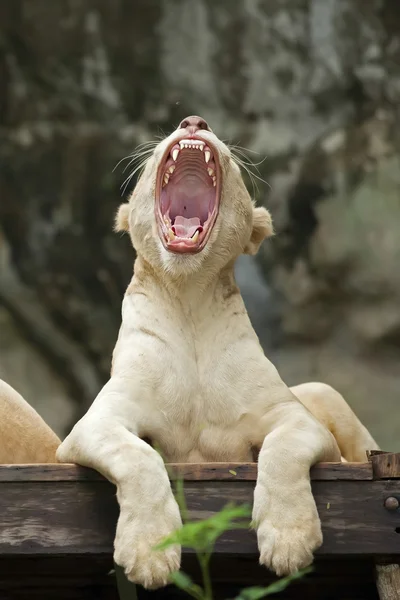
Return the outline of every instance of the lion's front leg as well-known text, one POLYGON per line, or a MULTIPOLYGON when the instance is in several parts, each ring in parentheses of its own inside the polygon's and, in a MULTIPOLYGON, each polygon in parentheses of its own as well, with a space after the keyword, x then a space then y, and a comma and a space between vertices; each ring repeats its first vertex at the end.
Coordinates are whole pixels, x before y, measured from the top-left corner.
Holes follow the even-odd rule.
POLYGON ((112 378, 103 389, 85 416, 81 419, 58 449, 57 458, 62 462, 73 462, 96 469, 116 485, 120 512, 116 533, 114 558, 117 564, 123 567, 127 576, 130 580, 147 588, 155 588, 168 584, 170 573, 179 569, 180 561, 180 546, 173 546, 161 551, 155 551, 154 547, 165 537, 181 526, 180 512, 172 492, 167 473, 161 456, 149 445, 139 438, 141 417, 139 398, 143 391, 138 389, 126 378, 112 378))
POLYGON ((313 553, 322 543, 322 535, 320 522, 311 488, 309 472, 311 466, 320 461, 340 461, 340 452, 331 433, 320 424, 298 403, 294 401, 273 409, 266 419, 269 431, 262 445, 258 461, 258 476, 254 496, 253 522, 257 530, 258 543, 260 554, 260 562, 272 570, 278 575, 290 574, 310 564, 313 559, 313 553))

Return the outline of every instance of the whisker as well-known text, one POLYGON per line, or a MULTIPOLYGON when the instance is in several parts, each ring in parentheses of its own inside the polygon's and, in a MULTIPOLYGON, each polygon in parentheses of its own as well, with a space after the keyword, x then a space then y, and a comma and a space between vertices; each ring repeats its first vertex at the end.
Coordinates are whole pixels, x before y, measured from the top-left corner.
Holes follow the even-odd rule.
POLYGON ((166 138, 167 136, 161 127, 158 127, 158 130, 162 132, 160 133, 163 135, 159 135, 155 136, 157 139, 162 140, 166 138))
POLYGON ((258 152, 252 151, 248 149, 240 147, 241 146, 231 146, 230 148, 232 153, 235 155, 240 155, 244 163, 250 165, 248 166, 252 166, 256 167, 261 164, 266 160, 267 160, 267 156, 266 156, 260 161, 256 163, 252 161, 248 162, 244 160, 243 159, 244 158, 248 159, 249 158, 247 154, 248 151, 252 152, 256 154, 261 154, 258 152))
POLYGON ((139 176, 140 176, 147 163, 148 159, 148 157, 146 157, 143 161, 134 168, 128 176, 120 187, 121 190, 122 188, 122 195, 125 194, 127 188, 134 175, 139 171, 139 176))
POLYGON ((271 188, 270 184, 258 174, 251 170, 251 167, 255 168, 259 174, 258 164, 260 164, 266 160, 266 156, 263 160, 256 164, 247 161, 242 158, 242 156, 248 158, 244 153, 240 151, 236 148, 231 148, 232 156, 235 161, 239 166, 245 170, 249 177, 251 181, 254 195, 256 189, 258 192, 259 190, 256 179, 257 180, 265 184, 270 188, 271 188))
MULTIPOLYGON (((270 184, 264 180, 261 176, 260 170, 257 168, 268 158, 265 157, 257 163, 250 161, 244 160, 249 158, 245 152, 241 148, 237 146, 232 146, 231 150, 233 158, 247 171, 251 179, 254 186, 254 181, 253 177, 264 183, 270 187, 270 184), (251 171, 252 166, 257 172, 251 171)), ((259 187, 256 185, 257 191, 259 187)), ((253 186, 253 192, 254 188, 253 186)))
POLYGON ((144 157, 147 159, 152 153, 152 149, 149 149, 149 150, 138 153, 133 156, 130 161, 125 167, 123 171, 123 173, 133 164, 134 164, 140 160, 144 157))
POLYGON ((113 172, 117 169, 120 164, 126 160, 132 158, 132 155, 127 155, 119 160, 115 166, 112 171, 113 172))
MULTIPOLYGON (((242 154, 238 156, 240 156, 240 161, 241 159, 243 163, 251 167, 255 167, 257 171, 259 171, 258 166, 264 163, 267 158, 268 157, 265 157, 260 161, 256 163, 251 161, 245 161, 243 157, 247 158, 245 154, 242 154)), ((235 155, 235 151, 233 154, 235 155)))
POLYGON ((234 144, 228 143, 229 147, 235 149, 242 151, 246 152, 244 153, 260 154, 260 153, 256 151, 246 147, 241 146, 238 144, 234 144))
POLYGON ((150 141, 144 142, 138 145, 135 149, 131 154, 124 157, 117 163, 113 170, 113 173, 117 169, 120 164, 126 160, 131 159, 127 166, 125 168, 123 172, 137 159, 140 158, 146 154, 150 154, 153 150, 158 144, 159 142, 153 140, 150 141))

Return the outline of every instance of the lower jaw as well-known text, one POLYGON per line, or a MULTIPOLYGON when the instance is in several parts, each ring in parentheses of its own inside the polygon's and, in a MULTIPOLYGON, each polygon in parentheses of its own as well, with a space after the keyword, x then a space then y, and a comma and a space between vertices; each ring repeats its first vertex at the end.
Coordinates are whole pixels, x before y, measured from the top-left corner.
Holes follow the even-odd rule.
POLYGON ((170 252, 177 254, 195 254, 200 252, 201 248, 194 246, 189 247, 184 244, 185 243, 179 242, 175 244, 171 244, 167 242, 166 247, 166 249, 170 252))
POLYGON ((201 226, 201 230, 194 234, 195 239, 177 236, 173 230, 170 223, 168 227, 166 216, 161 216, 160 207, 158 206, 155 211, 158 233, 160 240, 165 249, 170 252, 176 254, 194 254, 199 253, 205 248, 207 244, 215 224, 218 214, 218 207, 216 207, 201 226))
POLYGON ((206 246, 213 227, 214 223, 207 230, 203 230, 198 236, 196 242, 191 241, 191 238, 181 238, 177 236, 173 239, 170 239, 160 223, 159 222, 158 232, 160 240, 167 251, 177 254, 195 254, 201 252, 206 246))
POLYGON ((176 238, 172 241, 165 238, 163 232, 160 232, 160 238, 162 242, 164 247, 170 252, 177 254, 192 254, 199 253, 203 249, 206 244, 206 240, 204 239, 199 241, 195 243, 190 243, 190 241, 182 238, 176 238))

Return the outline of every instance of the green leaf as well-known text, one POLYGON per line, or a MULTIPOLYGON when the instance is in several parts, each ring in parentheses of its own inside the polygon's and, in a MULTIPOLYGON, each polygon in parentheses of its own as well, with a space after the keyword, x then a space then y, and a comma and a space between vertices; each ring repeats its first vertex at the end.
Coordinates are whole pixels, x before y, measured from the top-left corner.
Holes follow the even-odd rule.
POLYGON ((200 600, 203 598, 203 591, 201 587, 193 583, 191 579, 188 575, 181 571, 178 571, 171 573, 170 578, 171 582, 177 587, 185 591, 192 596, 200 600))
POLYGON ((189 576, 183 572, 181 571, 177 571, 172 573, 171 572, 170 578, 173 583, 178 587, 181 589, 186 589, 190 588, 193 584, 193 582, 189 576))
POLYGON ((167 537, 153 549, 162 550, 172 545, 177 544, 203 552, 209 551, 212 547, 216 540, 223 532, 234 529, 240 529, 249 527, 248 519, 251 514, 251 510, 247 505, 239 506, 228 504, 219 512, 207 519, 198 522, 190 523, 186 523, 180 528, 167 537), (237 519, 242 519, 238 523, 237 519), (242 520, 246 518, 245 522, 242 520))
POLYGON ((235 476, 237 475, 237 472, 234 470, 229 470, 229 473, 235 476))
POLYGON ((309 567, 279 580, 273 583, 267 587, 260 587, 258 586, 249 588, 242 590, 240 594, 233 600, 258 600, 265 597, 282 591, 293 581, 301 578, 312 571, 312 567, 309 567))

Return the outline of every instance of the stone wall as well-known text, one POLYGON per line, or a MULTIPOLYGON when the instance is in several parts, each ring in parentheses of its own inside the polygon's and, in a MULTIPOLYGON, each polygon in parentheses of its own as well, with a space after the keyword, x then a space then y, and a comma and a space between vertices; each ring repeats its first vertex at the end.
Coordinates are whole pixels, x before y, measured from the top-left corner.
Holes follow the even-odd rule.
POLYGON ((246 148, 268 185, 258 181, 257 200, 271 208, 278 236, 264 245, 257 263, 239 262, 238 278, 262 343, 288 383, 318 378, 338 386, 384 447, 400 450, 398 401, 400 393, 400 167, 399 118, 400 82, 400 17, 397 0, 195 0, 56 0, 2 0, 0 10, 0 375, 21 390, 59 432, 64 433, 92 400, 107 376, 120 319, 120 301, 132 270, 133 253, 128 240, 111 233, 112 218, 121 198, 124 163, 113 169, 139 143, 170 131, 186 114, 201 114, 221 137, 246 148))

